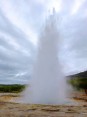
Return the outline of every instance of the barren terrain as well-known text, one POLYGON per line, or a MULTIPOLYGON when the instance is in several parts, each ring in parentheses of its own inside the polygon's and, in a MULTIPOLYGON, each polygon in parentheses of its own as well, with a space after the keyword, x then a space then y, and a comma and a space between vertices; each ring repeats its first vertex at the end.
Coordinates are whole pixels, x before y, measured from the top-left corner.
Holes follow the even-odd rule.
POLYGON ((14 103, 10 101, 17 99, 16 98, 20 95, 17 94, 13 94, 9 93, 10 94, 3 93, 5 94, 0 94, 0 117, 87 117, 87 96, 83 93, 75 92, 73 96, 72 100, 74 100, 74 104, 66 105, 34 105, 26 104, 16 103, 18 102, 14 103))

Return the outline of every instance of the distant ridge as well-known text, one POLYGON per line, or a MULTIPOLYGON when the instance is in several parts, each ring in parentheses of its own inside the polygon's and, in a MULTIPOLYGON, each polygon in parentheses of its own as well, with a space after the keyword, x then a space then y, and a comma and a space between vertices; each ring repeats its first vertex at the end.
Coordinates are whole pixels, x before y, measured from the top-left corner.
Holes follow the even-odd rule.
POLYGON ((87 71, 82 71, 84 72, 77 73, 69 76, 67 76, 71 78, 76 77, 87 78, 87 71))

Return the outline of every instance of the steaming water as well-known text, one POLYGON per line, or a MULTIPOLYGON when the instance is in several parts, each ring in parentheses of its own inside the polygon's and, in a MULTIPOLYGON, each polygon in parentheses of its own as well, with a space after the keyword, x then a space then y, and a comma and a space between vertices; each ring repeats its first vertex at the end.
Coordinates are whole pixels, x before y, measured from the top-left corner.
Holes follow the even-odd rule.
POLYGON ((32 78, 30 85, 25 92, 25 102, 27 102, 37 104, 60 104, 64 102, 66 98, 66 79, 63 74, 62 71, 62 69, 59 62, 58 57, 58 46, 60 43, 60 39, 56 24, 56 20, 55 13, 52 13, 54 14, 50 16, 46 22, 45 28, 41 34, 39 42, 38 53, 36 63, 34 67, 32 78))

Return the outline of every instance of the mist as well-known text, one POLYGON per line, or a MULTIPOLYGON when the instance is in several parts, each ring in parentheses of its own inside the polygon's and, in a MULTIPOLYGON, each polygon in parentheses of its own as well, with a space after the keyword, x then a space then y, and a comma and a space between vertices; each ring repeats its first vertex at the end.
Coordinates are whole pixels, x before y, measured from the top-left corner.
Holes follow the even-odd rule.
POLYGON ((57 18, 56 15, 55 11, 53 11, 53 14, 49 16, 49 17, 46 21, 46 23, 44 27, 44 30, 41 32, 39 41, 37 58, 33 69, 31 81, 29 85, 30 85, 26 90, 24 94, 24 102, 36 104, 60 104, 65 102, 66 96, 66 90, 67 88, 66 83, 66 79, 63 73, 62 68, 59 62, 58 55, 58 45, 60 45, 60 38, 56 23, 57 18))

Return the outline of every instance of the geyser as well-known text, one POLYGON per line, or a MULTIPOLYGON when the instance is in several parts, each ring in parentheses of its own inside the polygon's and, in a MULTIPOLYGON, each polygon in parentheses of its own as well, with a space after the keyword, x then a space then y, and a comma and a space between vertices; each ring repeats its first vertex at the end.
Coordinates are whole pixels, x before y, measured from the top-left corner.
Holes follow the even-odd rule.
POLYGON ((62 69, 59 62, 58 55, 58 48, 60 43, 60 39, 59 34, 57 29, 57 25, 55 13, 54 11, 53 13, 48 19, 46 22, 46 24, 43 31, 42 32, 39 41, 38 52, 35 66, 34 67, 34 68, 30 85, 26 90, 24 96, 25 94, 25 102, 33 104, 60 104, 64 102, 66 98, 66 79, 63 74, 62 71, 62 69))

